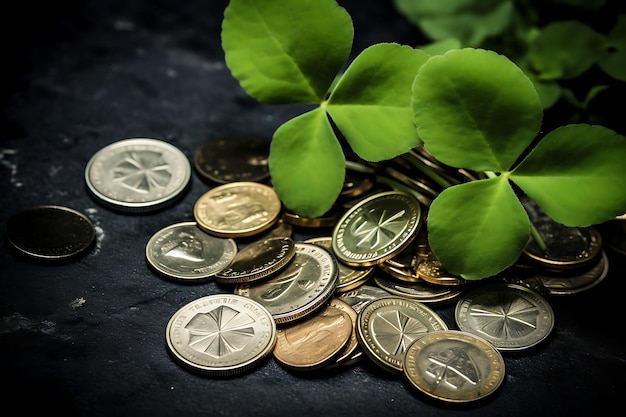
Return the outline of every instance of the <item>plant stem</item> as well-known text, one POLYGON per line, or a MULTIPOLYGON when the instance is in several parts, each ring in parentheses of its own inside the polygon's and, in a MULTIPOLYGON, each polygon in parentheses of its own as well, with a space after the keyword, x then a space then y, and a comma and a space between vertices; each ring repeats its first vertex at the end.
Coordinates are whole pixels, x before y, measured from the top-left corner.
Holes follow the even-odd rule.
POLYGON ((439 185, 444 188, 448 188, 452 185, 449 181, 442 176, 433 169, 417 159, 408 157, 405 155, 403 155, 404 159, 423 173, 439 185))
POLYGON ((539 232, 532 222, 531 220, 530 222, 530 233, 535 242, 538 246, 543 252, 543 253, 547 253, 548 250, 546 245, 545 242, 541 236, 539 232))

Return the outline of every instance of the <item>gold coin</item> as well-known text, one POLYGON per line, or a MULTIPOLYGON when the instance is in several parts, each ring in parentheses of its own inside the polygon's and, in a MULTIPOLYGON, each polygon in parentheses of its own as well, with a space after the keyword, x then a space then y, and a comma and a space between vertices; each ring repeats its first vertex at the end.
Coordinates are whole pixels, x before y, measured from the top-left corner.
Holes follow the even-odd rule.
POLYGON ((180 308, 169 320, 166 330, 166 341, 170 354, 177 363, 190 371, 209 376, 228 376, 245 372, 256 366, 272 352, 276 341, 276 324, 265 307, 247 298, 232 294, 216 294, 197 299, 180 308))
POLYGON ((423 336, 410 345, 406 352, 403 371, 406 378, 412 386, 429 397, 445 402, 454 403, 465 403, 479 400, 492 394, 501 386, 505 376, 505 363, 500 353, 490 343, 479 337, 469 333, 452 330, 430 332, 423 336))
POLYGON ((416 199, 407 193, 395 191, 377 193, 362 200, 346 212, 334 228, 332 236, 332 249, 338 260, 348 265, 361 266, 370 266, 381 262, 394 256, 408 246, 414 238, 421 225, 421 205, 416 199))
POLYGON ((351 319, 347 312, 328 304, 323 310, 309 316, 302 321, 282 327, 277 330, 277 341, 273 353, 276 360, 284 366, 294 370, 304 370, 308 371, 321 368, 333 362, 349 342, 353 327, 351 319))
POLYGON ((263 184, 252 182, 233 182, 215 187, 204 194, 198 199, 194 207, 194 215, 199 227, 208 233, 218 236, 234 238, 251 236, 262 232, 270 228, 277 221, 282 208, 280 199, 273 188, 263 184))
POLYGON ((404 356, 407 348, 415 340, 429 332, 448 329, 447 325, 437 313, 419 302, 396 296, 390 296, 374 300, 364 306, 358 315, 357 328, 357 335, 360 344, 367 355, 378 365, 382 368, 393 373, 401 373, 403 369, 404 356))

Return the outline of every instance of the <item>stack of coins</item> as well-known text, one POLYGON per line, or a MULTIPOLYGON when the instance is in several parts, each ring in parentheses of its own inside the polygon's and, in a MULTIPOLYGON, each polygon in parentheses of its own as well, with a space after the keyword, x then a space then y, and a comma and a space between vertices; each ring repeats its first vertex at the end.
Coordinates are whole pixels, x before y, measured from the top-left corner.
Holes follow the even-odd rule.
MULTIPOLYGON (((207 143, 198 148, 194 160, 196 172, 213 186, 194 203, 194 221, 169 225, 154 233, 146 245, 146 261, 157 275, 179 283, 214 280, 225 292, 199 298, 183 306, 171 316, 166 329, 166 342, 173 359, 187 370, 216 378, 247 372, 272 356, 283 367, 295 372, 322 372, 368 360, 393 375, 401 375, 424 396, 451 403, 475 401, 490 395, 500 387, 506 373, 502 353, 526 351, 547 340, 554 326, 554 314, 544 296, 570 294, 591 288, 603 279, 609 266, 599 234, 592 228, 557 228, 536 207, 526 206, 549 250, 540 249, 531 238, 518 263, 495 277, 471 283, 446 271, 428 245, 426 221, 429 204, 447 186, 482 178, 480 174, 442 165, 421 146, 388 162, 373 164, 354 159, 347 162, 345 186, 332 210, 318 218, 305 218, 285 209, 271 185, 266 184, 268 143, 248 136, 207 143), (459 330, 452 330, 434 309, 456 302, 454 321, 459 330), (312 237, 295 241, 294 230, 312 237), (571 242, 565 246, 555 245, 564 240, 571 242)), ((159 210, 179 197, 188 184, 188 163, 173 146, 149 139, 132 139, 111 145, 98 152, 88 163, 85 175, 91 195, 109 208, 126 211, 159 210)))

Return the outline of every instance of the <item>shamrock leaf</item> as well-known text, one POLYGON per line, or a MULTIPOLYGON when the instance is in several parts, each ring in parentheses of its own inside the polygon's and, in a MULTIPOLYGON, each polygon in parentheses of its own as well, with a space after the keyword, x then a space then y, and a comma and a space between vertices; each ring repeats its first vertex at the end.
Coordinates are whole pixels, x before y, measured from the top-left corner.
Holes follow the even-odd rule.
POLYGON ((389 159, 406 152, 420 143, 413 123, 410 87, 419 68, 429 57, 425 52, 406 46, 389 43, 381 43, 370 47, 361 52, 350 65, 332 91, 327 104, 326 109, 334 122, 357 154, 365 160, 374 161, 389 159))
POLYGON ((297 103, 318 103, 325 100, 328 89, 349 55, 353 37, 353 27, 350 15, 333 0, 236 0, 231 0, 225 11, 222 26, 222 46, 225 52, 225 61, 233 76, 240 81, 241 85, 248 94, 262 102, 273 104, 297 103))
POLYGON ((505 176, 456 185, 445 189, 433 202, 429 210, 427 225, 430 247, 449 272, 463 277, 469 280, 479 279, 494 275, 515 262, 529 239, 529 218, 505 176))
POLYGON ((323 215, 333 205, 343 186, 345 171, 345 161, 343 151, 335 136, 326 114, 320 107, 290 120, 279 127, 274 134, 270 147, 269 167, 273 186, 286 207, 305 217, 317 217, 323 215))
POLYGON ((605 127, 578 124, 563 126, 547 134, 511 174, 510 178, 554 220, 568 226, 588 226, 601 223, 626 211, 626 138, 605 127))
POLYGON ((452 50, 443 55, 431 57, 420 69, 412 86, 414 118, 418 132, 428 151, 440 161, 451 166, 466 168, 477 171, 491 171, 502 172, 508 170, 535 138, 539 131, 543 114, 539 97, 528 77, 506 57, 487 50, 466 48, 458 50, 452 50))

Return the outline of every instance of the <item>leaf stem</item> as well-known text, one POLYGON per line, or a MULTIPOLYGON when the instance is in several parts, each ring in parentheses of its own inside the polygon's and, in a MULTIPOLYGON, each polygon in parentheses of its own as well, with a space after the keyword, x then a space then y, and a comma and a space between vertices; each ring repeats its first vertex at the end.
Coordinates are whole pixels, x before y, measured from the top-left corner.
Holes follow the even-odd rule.
POLYGON ((431 179, 439 185, 445 188, 452 186, 450 182, 438 173, 435 170, 416 158, 411 158, 403 155, 404 159, 431 179))
POLYGON ((547 253, 548 251, 547 245, 545 243, 539 232, 531 220, 530 223, 530 232, 531 236, 534 240, 538 247, 541 249, 543 253, 547 253))

